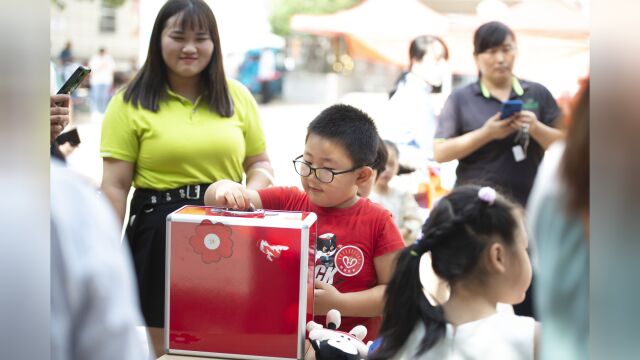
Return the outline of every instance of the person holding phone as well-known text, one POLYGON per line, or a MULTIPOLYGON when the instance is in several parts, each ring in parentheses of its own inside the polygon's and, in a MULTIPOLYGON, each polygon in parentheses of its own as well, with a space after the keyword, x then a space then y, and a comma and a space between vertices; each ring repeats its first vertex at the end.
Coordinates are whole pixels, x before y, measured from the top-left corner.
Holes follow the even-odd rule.
MULTIPOLYGON (((83 80, 91 71, 89 68, 80 65, 55 94, 50 95, 50 152, 52 156, 64 162, 66 157, 74 148, 67 147, 64 151, 59 147, 70 141, 68 139, 72 139, 71 144, 75 147, 81 142, 77 134, 77 130, 74 129, 75 133, 65 139, 59 138, 62 132, 69 123, 71 119, 72 100, 70 95, 80 84, 83 80)), ((51 76, 52 85, 51 89, 53 92, 53 81, 55 74, 51 76)), ((50 71, 55 72, 53 66, 50 71)))
POLYGON ((561 111, 550 92, 541 84, 517 78, 512 72, 517 53, 516 37, 513 31, 501 22, 489 22, 479 27, 474 34, 474 58, 479 71, 478 81, 456 90, 449 96, 439 117, 434 144, 434 158, 438 163, 458 159, 456 185, 468 183, 483 183, 496 187, 519 203, 525 205, 544 151, 551 143, 564 137, 562 131, 556 128, 561 117, 561 111), (522 100, 522 110, 515 112, 505 119, 501 119, 504 103, 509 100, 522 100))
POLYGON ((68 124, 70 120, 70 94, 55 94, 50 96, 50 143, 53 144, 56 138, 61 134, 63 130, 68 124))
POLYGON ((66 155, 61 150, 58 143, 56 142, 56 138, 62 133, 63 129, 67 126, 70 121, 70 95, 66 94, 54 94, 50 96, 50 156, 64 162, 66 155))
POLYGON ((239 183, 246 177, 246 187, 253 189, 265 188, 273 182, 273 172, 266 150, 266 142, 258 112, 256 102, 249 91, 237 81, 226 78, 222 62, 223 56, 216 20, 210 7, 203 0, 170 0, 165 3, 158 13, 152 31, 146 61, 132 81, 110 101, 104 117, 100 150, 103 161, 103 175, 101 189, 111 202, 120 219, 124 220, 128 194, 133 183, 135 190, 129 208, 129 218, 126 224, 126 234, 134 261, 143 315, 148 326, 161 328, 164 324, 164 297, 166 216, 186 204, 202 205, 205 192, 209 184, 226 178, 239 183))
MULTIPOLYGON (((474 58, 479 71, 478 81, 456 90, 448 98, 439 118, 434 143, 434 159, 438 162, 445 162, 457 159, 459 163, 456 172, 456 186, 473 183, 492 186, 521 205, 525 206, 544 152, 551 143, 564 137, 563 132, 557 128, 562 116, 561 111, 550 92, 542 84, 517 78, 512 72, 518 50, 514 32, 503 23, 494 21, 481 25, 474 33, 474 58), (501 114, 505 102, 516 99, 522 101, 522 109, 503 120, 501 114)), ((529 288, 525 301, 513 308, 520 315, 533 316, 531 288, 529 288)))

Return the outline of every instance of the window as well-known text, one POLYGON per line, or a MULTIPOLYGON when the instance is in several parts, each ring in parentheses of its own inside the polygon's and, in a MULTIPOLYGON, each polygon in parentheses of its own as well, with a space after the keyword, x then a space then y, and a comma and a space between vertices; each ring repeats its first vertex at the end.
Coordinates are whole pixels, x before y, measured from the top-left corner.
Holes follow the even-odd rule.
POLYGON ((99 31, 101 33, 116 33, 116 9, 112 6, 102 1, 100 8, 99 31))

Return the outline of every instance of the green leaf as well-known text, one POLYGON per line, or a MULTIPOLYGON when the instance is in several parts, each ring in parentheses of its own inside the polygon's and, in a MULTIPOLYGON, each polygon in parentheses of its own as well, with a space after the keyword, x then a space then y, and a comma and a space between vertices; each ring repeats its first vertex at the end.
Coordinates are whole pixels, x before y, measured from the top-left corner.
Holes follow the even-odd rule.
POLYGON ((358 4, 361 0, 275 0, 273 10, 269 19, 272 29, 274 33, 283 36, 289 35, 291 31, 289 27, 290 18, 295 14, 330 14, 353 7, 358 4))
POLYGON ((116 8, 121 6, 124 4, 125 0, 102 0, 102 1, 105 5, 110 6, 116 8))

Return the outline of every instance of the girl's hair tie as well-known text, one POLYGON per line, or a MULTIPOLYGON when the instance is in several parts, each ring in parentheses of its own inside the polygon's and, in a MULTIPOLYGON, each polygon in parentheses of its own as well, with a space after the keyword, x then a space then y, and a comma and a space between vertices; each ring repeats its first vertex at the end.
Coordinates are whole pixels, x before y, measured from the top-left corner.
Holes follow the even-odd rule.
POLYGON ((432 246, 432 244, 427 243, 422 234, 420 234, 418 240, 410 246, 411 246, 410 254, 413 256, 420 256, 425 253, 431 250, 432 246))
POLYGON ((484 187, 483 187, 478 191, 478 195, 479 199, 491 205, 495 202, 496 198, 496 192, 493 188, 486 186, 484 187))
POLYGON ((421 244, 422 238, 422 234, 420 234, 416 242, 409 246, 411 247, 410 253, 412 256, 416 256, 416 257, 422 254, 422 250, 421 248, 422 242, 421 244))

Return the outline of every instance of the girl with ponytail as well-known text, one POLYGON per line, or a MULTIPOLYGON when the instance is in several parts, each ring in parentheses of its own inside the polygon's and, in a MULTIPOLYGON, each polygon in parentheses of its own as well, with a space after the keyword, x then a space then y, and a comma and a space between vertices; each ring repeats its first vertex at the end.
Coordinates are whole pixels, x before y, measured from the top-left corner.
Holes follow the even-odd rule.
POLYGON ((415 244, 404 249, 398 257, 395 273, 386 290, 386 301, 380 335, 370 350, 368 359, 535 359, 539 327, 533 318, 495 311, 498 303, 516 304, 523 301, 531 280, 531 267, 527 252, 528 241, 524 227, 521 208, 495 192, 492 188, 468 185, 456 188, 436 205, 422 229, 422 236, 415 244), (434 306, 425 297, 420 279, 419 268, 422 255, 431 253, 433 271, 450 286, 450 298, 442 304, 434 306))

